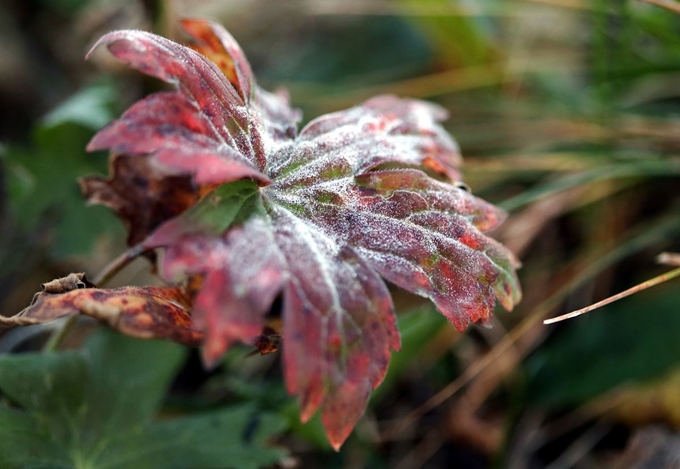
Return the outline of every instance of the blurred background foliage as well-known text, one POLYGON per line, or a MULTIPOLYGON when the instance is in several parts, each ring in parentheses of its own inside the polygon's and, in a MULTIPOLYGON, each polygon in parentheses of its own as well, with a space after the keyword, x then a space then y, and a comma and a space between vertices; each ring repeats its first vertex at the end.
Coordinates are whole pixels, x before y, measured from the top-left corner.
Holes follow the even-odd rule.
MULTIPOLYGON (((140 97, 162 86, 126 69, 102 53, 86 64, 82 57, 99 35, 117 28, 143 28, 181 41, 177 18, 203 15, 221 21, 243 46, 264 88, 286 87, 307 118, 353 105, 379 92, 435 100, 451 112, 446 126, 459 142, 465 159, 464 176, 474 193, 505 208, 511 216, 494 234, 521 258, 525 299, 511 315, 499 310, 492 329, 473 328, 461 336, 424 301, 395 290, 403 343, 367 414, 339 454, 330 451, 316 420, 301 426, 295 402, 284 393, 277 356, 253 357, 247 347, 233 349, 214 373, 202 372, 195 353, 190 354, 166 397, 165 412, 208 411, 226 403, 247 404, 284 420, 272 441, 289 451, 278 467, 373 468, 595 468, 670 467, 680 448, 680 299, 677 280, 568 322, 544 327, 542 319, 580 308, 668 270, 654 262, 656 254, 680 250, 680 16, 670 10, 680 3, 664 0, 667 7, 631 0, 248 0, 6 0, 0 7, 0 275, 0 314, 12 315, 27 305, 39 284, 72 271, 94 273, 125 248, 122 226, 103 207, 84 207, 75 179, 106 170, 106 154, 86 154, 83 147, 94 132, 140 97)), ((0 351, 32 349, 42 331, 9 331, 0 336, 0 351)), ((142 260, 123 271, 116 284, 150 283, 149 265, 142 260)))

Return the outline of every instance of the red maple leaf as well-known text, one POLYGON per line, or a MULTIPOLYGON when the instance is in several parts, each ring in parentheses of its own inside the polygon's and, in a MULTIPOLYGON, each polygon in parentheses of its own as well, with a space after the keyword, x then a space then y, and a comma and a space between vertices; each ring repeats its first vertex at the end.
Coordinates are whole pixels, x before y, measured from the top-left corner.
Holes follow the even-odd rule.
POLYGON ((205 332, 204 356, 207 363, 214 363, 233 341, 251 341, 262 333, 265 315, 278 295, 283 299, 283 352, 287 390, 300 396, 304 422, 319 408, 331 444, 338 449, 363 413, 372 390, 383 380, 392 350, 401 347, 391 299, 383 279, 429 299, 461 331, 471 322, 486 322, 490 316, 496 299, 509 311, 520 298, 515 259, 502 245, 480 233, 498 226, 504 216, 501 211, 458 186, 460 158, 457 147, 439 123, 447 112, 433 104, 379 95, 357 107, 317 118, 296 134, 300 113, 290 108, 286 94, 270 94, 257 86, 246 58, 234 39, 219 24, 189 19, 182 24, 194 41, 192 49, 143 31, 118 31, 105 35, 93 48, 106 45, 113 55, 137 70, 172 84, 174 91, 156 93, 137 103, 93 138, 88 150, 110 149, 114 155, 145 159, 143 165, 127 164, 124 179, 114 174, 111 180, 84 181, 90 199, 106 203, 132 224, 138 217, 133 207, 152 207, 155 211, 135 233, 134 239, 145 238, 144 247, 162 249, 161 272, 170 281, 190 277, 204 279, 193 304, 193 326, 205 332), (183 183, 182 198, 156 191, 146 200, 142 191, 124 190, 136 180, 156 188, 168 188, 164 180, 190 177, 197 203, 179 215, 190 203, 183 183), (114 189, 116 198, 97 197, 114 189))

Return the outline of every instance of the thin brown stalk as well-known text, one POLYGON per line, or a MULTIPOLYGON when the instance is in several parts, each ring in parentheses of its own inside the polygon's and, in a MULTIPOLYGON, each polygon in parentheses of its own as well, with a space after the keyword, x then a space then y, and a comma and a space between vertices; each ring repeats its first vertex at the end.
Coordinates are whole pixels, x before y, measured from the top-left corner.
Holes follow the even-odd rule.
POLYGON ((545 324, 551 324, 576 317, 594 310, 609 304, 638 292, 667 281, 680 275, 680 267, 671 271, 646 281, 617 294, 589 306, 560 316, 542 321, 545 324))
POLYGON ((117 273, 147 250, 141 243, 131 247, 116 258, 107 265, 97 274, 93 280, 93 283, 98 286, 101 286, 113 278, 117 273))
POLYGON ((680 253, 663 252, 656 257, 657 263, 674 267, 680 267, 680 253))
MULTIPOLYGON (((456 379, 450 383, 421 405, 406 415, 402 417, 381 435, 381 441, 389 441, 418 420, 426 413, 443 403, 481 373, 502 354, 509 350, 521 336, 538 322, 543 313, 550 311, 541 308, 540 313, 528 317, 499 342, 490 352, 476 360, 456 379)), ((550 300, 550 309, 556 305, 550 300)))
POLYGON ((680 4, 673 1, 663 0, 638 0, 641 2, 650 4, 664 8, 675 13, 680 14, 680 4))
MULTIPOLYGON (((119 272, 123 268, 147 250, 141 243, 129 248, 106 266, 97 274, 93 280, 94 284, 99 287, 105 284, 119 272)), ((71 316, 59 327, 55 328, 49 339, 43 348, 43 352, 52 352, 58 350, 64 340, 68 335, 78 318, 78 316, 71 316)))

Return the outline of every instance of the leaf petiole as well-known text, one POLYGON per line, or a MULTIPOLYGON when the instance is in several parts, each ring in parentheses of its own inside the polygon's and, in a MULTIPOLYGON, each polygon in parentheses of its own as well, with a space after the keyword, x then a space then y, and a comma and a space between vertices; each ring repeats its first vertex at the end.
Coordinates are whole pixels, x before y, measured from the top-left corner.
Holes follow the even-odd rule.
MULTIPOLYGON (((125 251, 115 259, 105 266, 95 277, 93 282, 96 286, 100 286, 108 282, 123 268, 147 250, 142 243, 138 243, 125 251)), ((60 325, 55 328, 50 337, 43 348, 44 352, 49 353, 57 350, 74 325, 79 316, 71 316, 60 325)))
POLYGON ((93 279, 93 283, 99 287, 111 280, 120 270, 149 249, 144 246, 143 242, 141 242, 128 249, 104 267, 93 279))

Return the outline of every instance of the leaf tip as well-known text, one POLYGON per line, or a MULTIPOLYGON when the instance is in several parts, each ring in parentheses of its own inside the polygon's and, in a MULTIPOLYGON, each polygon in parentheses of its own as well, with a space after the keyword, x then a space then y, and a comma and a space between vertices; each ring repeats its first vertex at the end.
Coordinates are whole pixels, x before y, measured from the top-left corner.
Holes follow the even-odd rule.
POLYGON ((354 422, 350 425, 340 426, 326 426, 326 433, 329 443, 334 450, 338 452, 347 439, 351 433, 354 427, 354 422))
POLYGON ((203 345, 201 353, 203 365, 207 370, 211 370, 215 368, 219 362, 220 359, 228 347, 228 344, 225 345, 222 341, 212 339, 210 335, 208 335, 203 345))
MULTIPOLYGON (((121 38, 121 36, 125 36, 132 32, 139 32, 141 31, 129 30, 119 30, 115 31, 112 31, 99 38, 85 55, 85 60, 89 60, 96 50, 100 48, 104 44, 108 46, 117 40, 121 38)), ((149 34, 144 32, 142 32, 142 33, 149 34)))
POLYGON ((105 35, 98 39, 85 55, 85 60, 89 60, 93 54, 95 50, 97 50, 101 45, 105 39, 108 35, 105 35))

